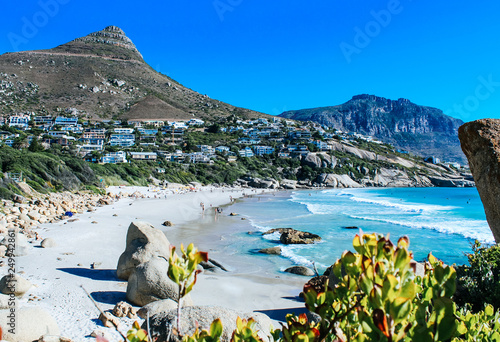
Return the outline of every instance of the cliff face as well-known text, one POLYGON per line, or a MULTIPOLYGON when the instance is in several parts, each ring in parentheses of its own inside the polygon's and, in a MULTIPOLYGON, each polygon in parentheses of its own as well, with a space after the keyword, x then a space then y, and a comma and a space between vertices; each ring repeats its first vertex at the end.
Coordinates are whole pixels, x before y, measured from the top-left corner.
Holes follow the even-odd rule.
POLYGON ((462 148, 469 161, 469 165, 485 210, 488 223, 493 233, 496 242, 500 243, 500 137, 500 120, 494 119, 483 119, 464 124, 459 129, 459 136, 462 148))
POLYGON ((417 105, 406 99, 400 99, 395 101, 372 95, 359 95, 342 105, 284 112, 279 116, 297 120, 317 122, 344 131, 350 131, 373 136, 400 149, 407 150, 422 156, 435 156, 448 161, 457 161, 463 163, 467 160, 460 149, 460 145, 457 135, 458 128, 463 122, 457 119, 447 116, 440 109, 417 105))

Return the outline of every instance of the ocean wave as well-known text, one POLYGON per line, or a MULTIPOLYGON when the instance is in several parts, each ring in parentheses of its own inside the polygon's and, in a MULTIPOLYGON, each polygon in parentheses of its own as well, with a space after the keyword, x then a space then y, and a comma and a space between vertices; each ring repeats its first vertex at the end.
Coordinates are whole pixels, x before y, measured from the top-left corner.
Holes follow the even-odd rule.
POLYGON ((248 220, 251 226, 255 228, 257 231, 261 232, 265 232, 271 229, 272 229, 272 227, 264 226, 257 224, 254 220, 250 218, 248 220))
POLYGON ((434 222, 428 223, 418 222, 414 222, 407 220, 403 221, 383 218, 365 216, 347 215, 354 219, 387 223, 415 229, 429 229, 437 231, 441 233, 461 235, 466 238, 476 240, 476 239, 484 243, 491 244, 495 243, 494 237, 488 227, 484 227, 484 221, 480 220, 474 220, 470 219, 464 220, 448 220, 445 222, 434 222))
MULTIPOLYGON (((306 247, 288 246, 282 246, 282 250, 281 255, 282 256, 292 261, 295 265, 304 266, 312 268, 314 267, 313 264, 314 260, 309 259, 306 257, 301 256, 296 253, 298 251, 306 247)), ((325 269, 330 266, 329 265, 325 265, 321 263, 315 262, 316 267, 320 269, 325 269)))
POLYGON ((265 240, 274 241, 280 241, 281 234, 279 232, 275 232, 271 234, 267 234, 263 235, 263 237, 265 240))
POLYGON ((404 212, 417 213, 430 212, 450 210, 456 209, 458 207, 450 206, 445 206, 425 204, 413 204, 395 203, 388 200, 376 199, 362 197, 352 196, 350 200, 361 203, 373 204, 391 208, 394 208, 404 212))

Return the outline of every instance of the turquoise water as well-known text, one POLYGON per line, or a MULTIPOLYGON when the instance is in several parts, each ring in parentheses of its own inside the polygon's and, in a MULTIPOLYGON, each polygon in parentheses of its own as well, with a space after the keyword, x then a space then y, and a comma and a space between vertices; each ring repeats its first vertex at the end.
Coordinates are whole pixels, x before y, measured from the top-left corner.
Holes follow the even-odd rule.
POLYGON ((324 241, 314 245, 293 245, 283 246, 283 256, 264 256, 256 252, 260 249, 279 245, 279 235, 263 236, 256 234, 248 234, 248 222, 244 225, 242 221, 227 232, 229 241, 227 248, 231 249, 232 253, 239 252, 272 261, 272 267, 279 271, 293 264, 310 265, 313 260, 320 271, 332 264, 346 248, 352 250, 352 239, 360 230, 344 228, 356 226, 366 233, 375 232, 390 236, 394 243, 400 237, 406 235, 410 237, 410 247, 416 260, 422 260, 431 252, 439 258, 450 264, 462 264, 467 263, 466 253, 471 252, 471 243, 476 239, 486 243, 495 243, 492 234, 488 227, 481 201, 475 188, 377 188, 375 189, 339 189, 312 191, 279 192, 273 195, 260 195, 232 205, 230 210, 246 217, 252 226, 250 230, 263 231, 273 228, 288 227, 311 232, 320 235, 324 241))

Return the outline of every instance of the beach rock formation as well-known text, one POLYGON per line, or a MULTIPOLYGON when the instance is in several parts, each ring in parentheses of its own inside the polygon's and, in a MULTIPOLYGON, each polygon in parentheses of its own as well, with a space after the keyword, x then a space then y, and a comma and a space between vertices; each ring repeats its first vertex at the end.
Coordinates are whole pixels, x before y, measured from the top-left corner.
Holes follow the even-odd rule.
POLYGON ((259 250, 259 253, 275 255, 281 255, 282 249, 280 246, 275 246, 277 247, 272 247, 259 250))
POLYGON ((163 256, 168 260, 170 254, 169 249, 170 243, 162 231, 153 227, 152 225, 146 222, 132 222, 128 229, 126 243, 126 248, 119 259, 117 267, 117 276, 121 279, 127 280, 134 271, 137 266, 148 261, 155 256, 163 256))
POLYGON ((303 266, 293 266, 286 269, 285 268, 285 272, 303 276, 314 276, 315 274, 315 272, 307 267, 303 266))
POLYGON ((281 186, 285 189, 289 189, 291 190, 296 189, 297 185, 297 181, 296 180, 282 179, 281 182, 281 186))
MULTIPOLYGON (((215 319, 220 318, 223 326, 223 332, 221 338, 221 342, 226 342, 230 341, 233 332, 236 328, 236 321, 238 316, 242 318, 248 319, 252 317, 257 321, 257 329, 261 338, 266 342, 270 341, 267 335, 270 326, 272 326, 272 322, 268 316, 261 313, 242 314, 232 310, 220 307, 208 307, 194 306, 183 309, 181 325, 182 333, 186 335, 192 335, 198 326, 200 330, 204 329, 209 330, 210 325, 215 319)), ((175 327, 177 316, 176 310, 160 313, 151 317, 150 321, 151 339, 158 338, 156 342, 166 342, 169 334, 169 327, 175 327)), ((144 322, 142 328, 147 329, 147 323, 144 322)))
POLYGON ((54 318, 47 312, 40 308, 32 307, 28 308, 24 307, 17 310, 16 313, 15 334, 11 333, 8 328, 10 310, 0 310, 0 325, 3 329, 3 336, 2 340, 12 342, 16 342, 37 341, 42 335, 60 335, 60 331, 54 318))
POLYGON ((23 296, 33 285, 27 280, 17 274, 11 275, 5 275, 0 281, 0 292, 4 294, 9 294, 13 293, 17 296, 23 296))
POLYGON ((458 131, 462 149, 466 156, 482 202, 485 210, 487 220, 496 242, 500 242, 500 201, 500 120, 496 119, 483 119, 467 123, 461 126, 458 131))
POLYGON ((286 232, 282 233, 280 238, 280 242, 284 244, 312 244, 318 241, 321 241, 321 237, 315 234, 310 233, 296 230, 286 232))
POLYGON ((364 186, 356 182, 346 174, 342 175, 335 174, 329 173, 323 173, 318 176, 315 182, 321 184, 324 186, 336 188, 360 188, 364 186))
MULTIPOLYGON (((171 299, 178 302, 178 287, 167 275, 169 265, 167 260, 159 257, 153 257, 148 261, 139 265, 129 278, 128 283, 126 297, 132 303, 139 306, 143 306, 155 301, 165 299, 171 299)), ((188 294, 183 300, 188 304, 192 302, 188 294)))
POLYGON ((248 184, 246 185, 256 188, 273 189, 277 189, 280 185, 278 181, 274 179, 271 178, 267 179, 262 179, 255 177, 247 177, 243 180, 248 184))

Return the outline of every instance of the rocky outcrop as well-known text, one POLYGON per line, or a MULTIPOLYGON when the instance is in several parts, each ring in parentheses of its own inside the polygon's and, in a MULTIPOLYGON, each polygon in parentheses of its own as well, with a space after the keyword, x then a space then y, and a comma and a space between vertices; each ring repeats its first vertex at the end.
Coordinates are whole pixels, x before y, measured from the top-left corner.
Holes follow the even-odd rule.
MULTIPOLYGON (((269 317, 261 313, 240 313, 226 308, 218 307, 210 307, 195 306, 184 308, 182 312, 181 330, 184 335, 192 335, 198 327, 201 330, 209 330, 211 324, 215 319, 220 318, 223 326, 223 332, 221 338, 221 342, 226 342, 230 341, 233 332, 236 328, 236 321, 238 317, 248 319, 252 316, 257 322, 257 329, 264 342, 268 342, 269 340, 267 333, 273 324, 269 317)), ((166 342, 168 337, 171 332, 168 328, 176 326, 177 315, 175 309, 157 314, 151 317, 149 326, 151 333, 151 337, 153 340, 157 338, 156 342, 166 342)), ((147 330, 147 322, 144 322, 142 328, 147 330)))
POLYGON ((432 185, 439 187, 474 187, 476 184, 472 181, 464 179, 455 179, 436 176, 428 176, 427 178, 431 181, 432 185))
POLYGON ((280 242, 284 244, 312 244, 316 242, 321 241, 321 237, 317 235, 312 233, 295 230, 290 230, 292 231, 287 231, 282 233, 280 238, 280 242))
POLYGON ((500 242, 500 201, 500 120, 496 119, 483 119, 464 124, 459 129, 459 136, 463 151, 467 157, 479 194, 485 210, 487 220, 496 242, 500 242))
POLYGON ((356 182, 351 178, 347 175, 341 175, 329 173, 320 174, 316 180, 316 182, 324 186, 336 188, 360 188, 364 186, 356 182))
POLYGON ((297 181, 295 180, 283 179, 281 182, 281 186, 285 189, 292 189, 290 190, 296 189, 297 185, 297 181))
POLYGON ((244 180, 248 186, 256 188, 272 189, 276 189, 280 186, 278 181, 274 179, 262 179, 255 177, 245 177, 244 180))
POLYGON ((303 157, 302 160, 302 164, 305 165, 309 166, 313 168, 335 168, 337 161, 336 157, 328 155, 327 153, 309 153, 303 157))
POLYGON ((150 224, 146 222, 132 222, 128 229, 126 243, 126 248, 119 259, 117 267, 117 276, 121 279, 127 280, 134 271, 137 266, 148 261, 155 256, 162 256, 168 259, 170 254, 170 244, 164 233, 160 230, 155 228, 150 224))

